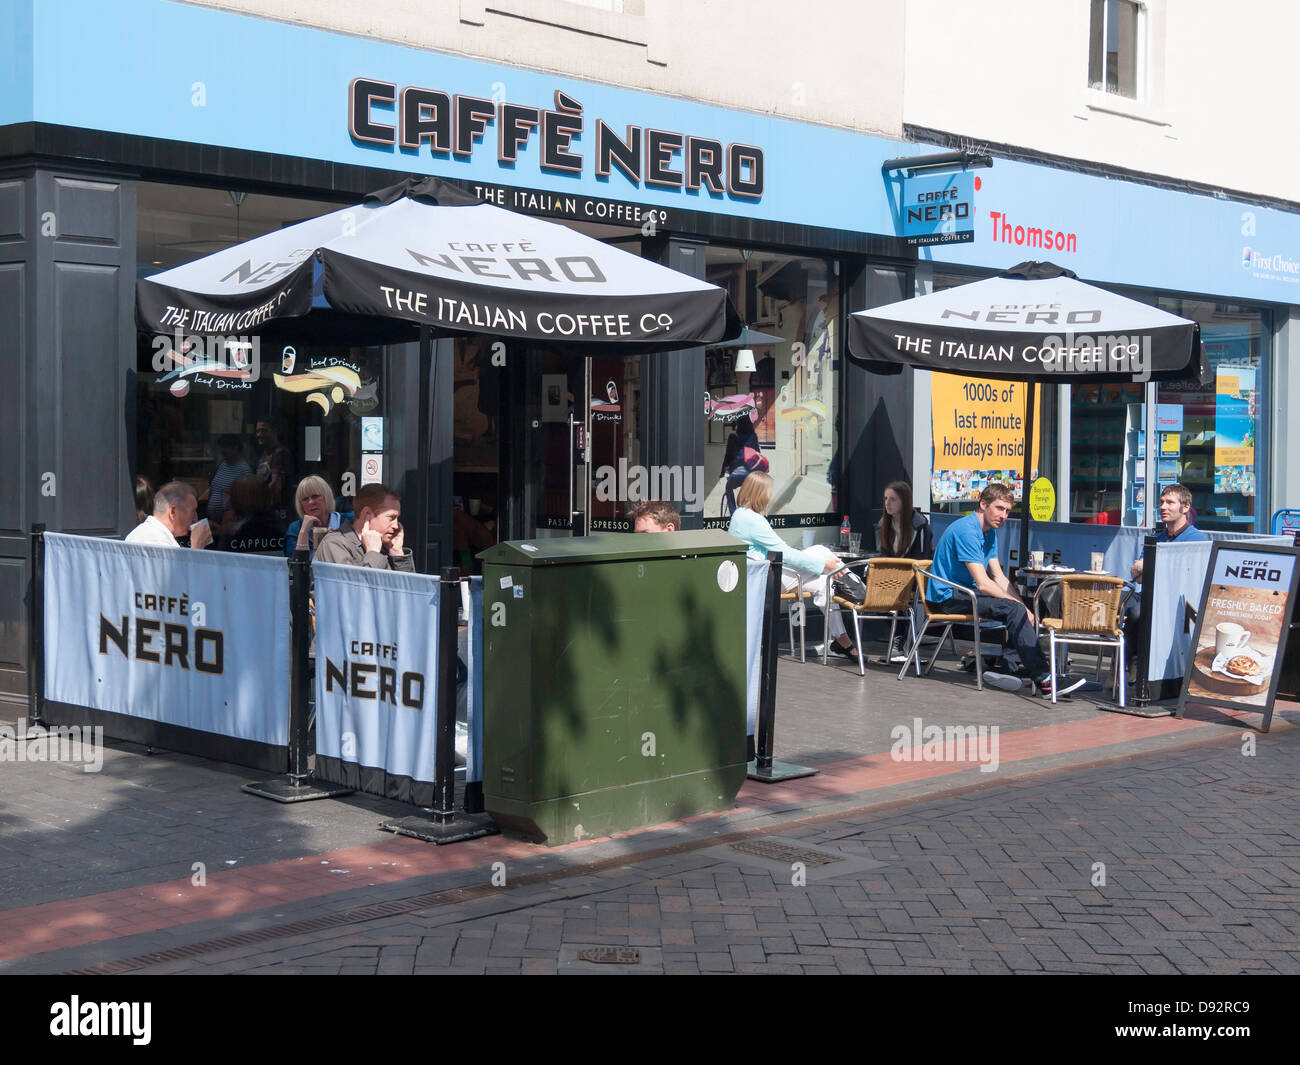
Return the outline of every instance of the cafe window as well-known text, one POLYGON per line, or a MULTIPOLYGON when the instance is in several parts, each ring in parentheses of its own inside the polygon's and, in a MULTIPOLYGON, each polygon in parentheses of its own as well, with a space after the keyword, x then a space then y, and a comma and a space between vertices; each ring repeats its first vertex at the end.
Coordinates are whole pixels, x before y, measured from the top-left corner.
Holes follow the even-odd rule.
POLYGON ((1091 0, 1089 48, 1089 85, 1092 89, 1138 100, 1143 96, 1144 56, 1147 15, 1146 5, 1132 0, 1091 0))
POLYGON ((1158 300, 1160 308, 1199 322, 1205 355, 1213 372, 1213 383, 1204 388, 1177 382, 1156 385, 1158 423, 1169 421, 1172 427, 1164 434, 1158 454, 1157 483, 1169 483, 1175 477, 1192 492, 1197 526, 1206 529, 1249 531, 1268 519, 1257 507, 1264 401, 1271 318, 1267 311, 1234 304, 1167 297, 1158 300))
MULTIPOLYGON (((135 409, 137 476, 154 488, 175 479, 192 485, 220 548, 266 554, 283 552, 285 528, 298 519, 294 498, 299 480, 312 473, 323 477, 333 494, 335 511, 350 513, 350 497, 365 481, 384 479, 381 373, 384 349, 331 342, 307 335, 296 336, 292 319, 272 342, 265 336, 187 336, 179 332, 138 337, 135 409)), ((140 182, 137 189, 137 277, 147 277, 289 225, 339 209, 330 202, 140 182)))
POLYGON ((842 339, 838 262, 710 245, 706 280, 725 288, 750 331, 707 350, 706 388, 701 415, 706 420, 704 516, 707 522, 725 524, 735 504, 735 495, 749 471, 767 472, 776 482, 768 514, 774 526, 839 524, 838 386, 842 339))

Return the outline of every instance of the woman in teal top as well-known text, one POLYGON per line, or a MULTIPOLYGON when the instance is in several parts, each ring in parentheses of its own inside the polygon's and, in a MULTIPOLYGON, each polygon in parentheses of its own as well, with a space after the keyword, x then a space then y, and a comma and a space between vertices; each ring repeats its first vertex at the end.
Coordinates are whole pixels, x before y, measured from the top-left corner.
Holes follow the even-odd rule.
POLYGON ((812 593, 814 604, 826 614, 829 634, 833 639, 830 649, 843 657, 857 659, 857 652, 847 635, 841 612, 837 609, 828 609, 825 576, 844 565, 829 547, 820 544, 801 550, 792 547, 775 532, 764 515, 773 495, 774 483, 769 474, 757 471, 748 474, 740 488, 728 530, 730 534, 749 544, 748 557, 758 561, 766 560, 768 551, 780 551, 783 555, 782 592, 802 588, 812 593))

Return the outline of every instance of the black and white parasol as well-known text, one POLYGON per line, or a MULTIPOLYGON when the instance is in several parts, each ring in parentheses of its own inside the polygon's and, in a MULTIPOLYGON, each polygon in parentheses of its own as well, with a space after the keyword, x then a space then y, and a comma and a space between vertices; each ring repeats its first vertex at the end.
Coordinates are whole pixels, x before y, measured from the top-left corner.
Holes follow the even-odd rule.
MULTIPOLYGON (((849 315, 848 353, 878 373, 900 373, 904 365, 967 376, 1016 380, 1034 383, 1137 382, 1178 379, 1209 381, 1196 322, 1079 281, 1074 273, 1050 263, 1025 262, 995 277, 849 315)), ((1034 389, 1029 388, 1026 410, 1023 483, 1028 493, 1034 428, 1034 389)), ((1021 522, 1021 558, 1027 557, 1028 513, 1021 522)))
POLYGON ((742 325, 723 289, 622 250, 564 226, 483 203, 443 180, 410 180, 368 196, 364 203, 290 226, 143 280, 137 286, 137 320, 142 331, 224 334, 261 333, 281 321, 317 314, 340 320, 388 319, 428 326, 438 333, 482 334, 601 347, 634 346, 644 351, 706 344, 738 333, 742 325))

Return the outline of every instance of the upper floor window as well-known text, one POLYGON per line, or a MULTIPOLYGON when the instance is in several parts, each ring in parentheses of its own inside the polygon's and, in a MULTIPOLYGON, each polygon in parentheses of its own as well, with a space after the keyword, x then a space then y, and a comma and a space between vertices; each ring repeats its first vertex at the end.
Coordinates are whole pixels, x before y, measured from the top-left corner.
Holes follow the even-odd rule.
POLYGON ((1137 100, 1144 95, 1144 58, 1146 27, 1146 5, 1136 0, 1091 0, 1089 51, 1089 84, 1091 88, 1137 100))

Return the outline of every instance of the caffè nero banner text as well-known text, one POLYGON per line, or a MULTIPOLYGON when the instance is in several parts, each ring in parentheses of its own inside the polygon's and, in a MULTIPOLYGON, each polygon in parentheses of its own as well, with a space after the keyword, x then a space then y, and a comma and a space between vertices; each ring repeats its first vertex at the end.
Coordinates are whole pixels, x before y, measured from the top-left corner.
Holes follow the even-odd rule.
POLYGON ((283 559, 130 544, 105 539, 46 532, 44 601, 45 699, 276 747, 287 746, 289 691, 289 617, 287 560, 283 559))
POLYGON ((436 746, 437 624, 440 596, 440 579, 420 574, 391 572, 315 562, 313 566, 316 612, 316 774, 324 780, 423 807, 432 804, 436 746))

